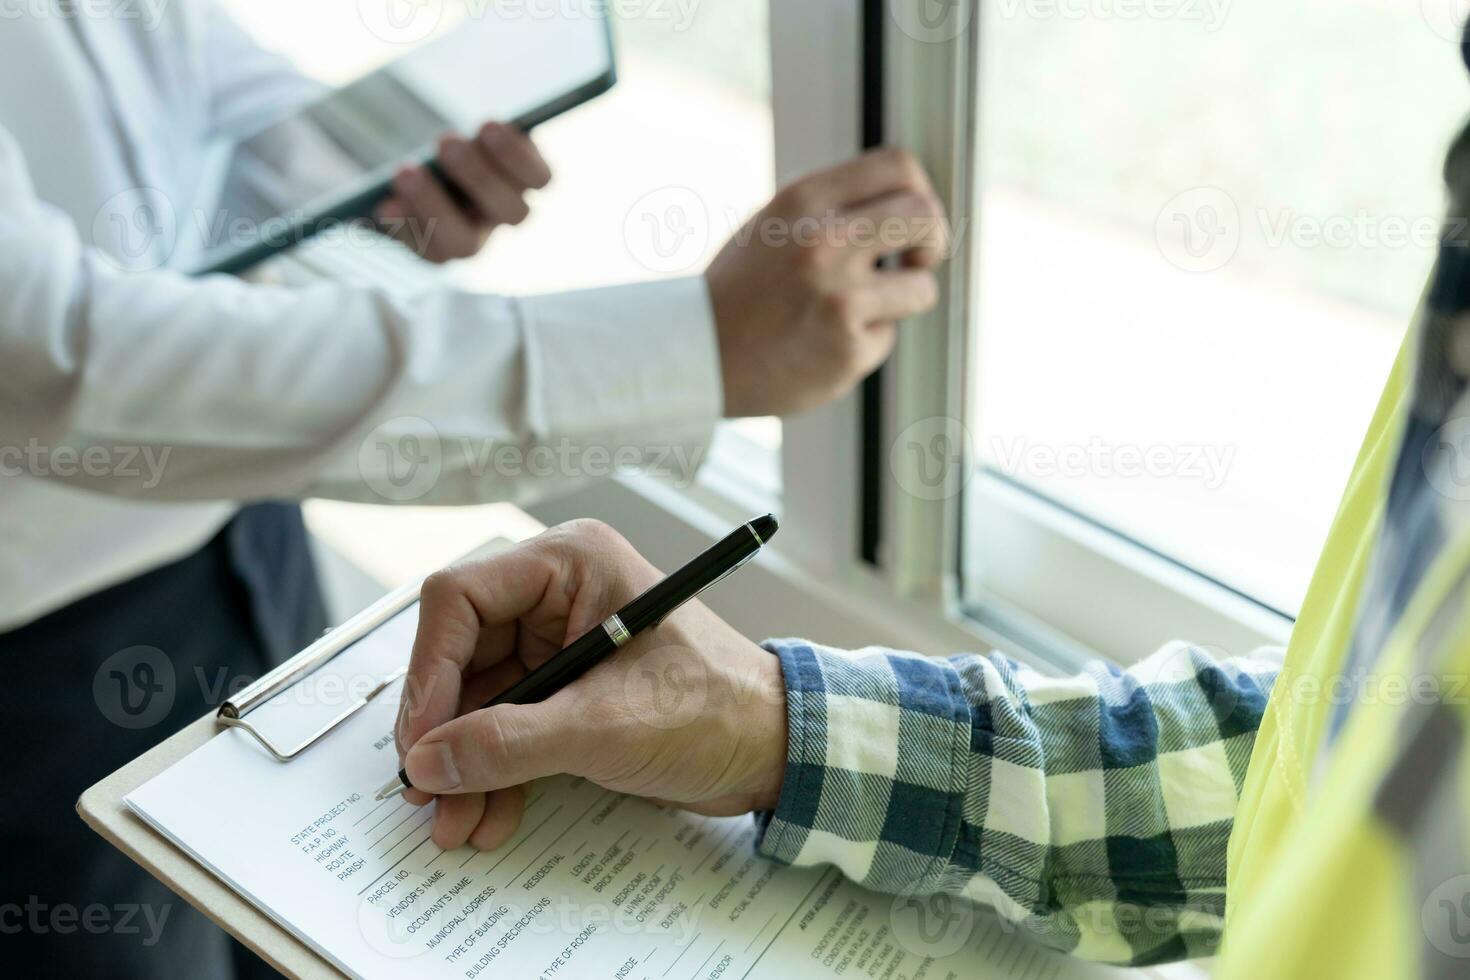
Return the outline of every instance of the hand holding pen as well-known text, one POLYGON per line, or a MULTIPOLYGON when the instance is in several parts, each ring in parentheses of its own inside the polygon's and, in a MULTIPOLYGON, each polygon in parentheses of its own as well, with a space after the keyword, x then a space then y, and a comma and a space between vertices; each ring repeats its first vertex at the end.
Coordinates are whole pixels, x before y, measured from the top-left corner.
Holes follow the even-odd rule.
MULTIPOLYGON (((606 787, 704 813, 731 814, 774 805, 784 769, 786 730, 784 685, 778 660, 689 598, 748 559, 775 529, 774 518, 745 526, 665 580, 620 535, 598 522, 582 521, 562 526, 505 553, 468 562, 432 576, 424 585, 420 617, 397 733, 413 804, 439 797, 433 832, 435 843, 448 849, 468 842, 485 850, 500 845, 519 825, 527 781, 566 772, 606 787), (619 612, 626 640, 609 616, 619 612)), ((397 777, 383 789, 396 791, 397 777)))

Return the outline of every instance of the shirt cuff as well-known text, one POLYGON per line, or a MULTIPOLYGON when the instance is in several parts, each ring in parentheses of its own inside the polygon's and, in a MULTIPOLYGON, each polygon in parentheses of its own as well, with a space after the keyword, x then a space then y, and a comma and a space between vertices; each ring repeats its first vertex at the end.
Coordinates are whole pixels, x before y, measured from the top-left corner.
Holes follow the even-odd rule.
POLYGON ((963 811, 971 726, 969 706, 954 670, 945 662, 914 655, 874 650, 848 654, 799 640, 771 640, 764 647, 780 658, 787 692, 788 758, 776 810, 757 815, 760 854, 784 863, 802 865, 832 864, 853 880, 884 892, 931 887, 945 875, 957 842, 963 811))
POLYGON ((520 301, 526 339, 529 424, 532 431, 546 435, 634 439, 640 447, 662 438, 682 439, 697 431, 707 434, 723 414, 723 394, 713 308, 703 276, 525 298, 520 301))

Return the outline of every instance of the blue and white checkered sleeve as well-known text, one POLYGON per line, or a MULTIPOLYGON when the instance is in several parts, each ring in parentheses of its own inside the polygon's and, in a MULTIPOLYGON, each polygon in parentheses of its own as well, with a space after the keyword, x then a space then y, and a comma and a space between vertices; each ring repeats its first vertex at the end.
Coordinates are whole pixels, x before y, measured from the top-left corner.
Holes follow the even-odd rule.
POLYGON ((1134 965, 1205 955, 1215 950, 1223 922, 1226 846, 1251 749, 1280 660, 1278 651, 1225 661, 1198 647, 1175 643, 1127 671, 1098 661, 1073 678, 1047 677, 996 654, 938 659, 887 650, 837 651, 795 639, 766 644, 781 660, 788 697, 788 760, 777 809, 763 815, 762 854, 795 865, 831 864, 866 887, 894 894, 949 893, 991 906, 1047 944, 1086 958, 1134 965))

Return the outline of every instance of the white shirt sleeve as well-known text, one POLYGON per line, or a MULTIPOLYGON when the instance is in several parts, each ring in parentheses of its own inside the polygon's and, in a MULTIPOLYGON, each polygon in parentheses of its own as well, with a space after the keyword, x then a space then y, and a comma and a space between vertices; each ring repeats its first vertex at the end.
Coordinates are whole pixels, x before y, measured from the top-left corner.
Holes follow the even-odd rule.
POLYGON ((723 404, 713 317, 702 278, 519 300, 447 290, 404 301, 370 289, 327 283, 304 288, 252 285, 225 276, 194 280, 171 272, 123 273, 82 241, 70 218, 36 198, 17 142, 0 127, 0 445, 79 454, 80 465, 46 466, 46 476, 103 493, 158 500, 323 496, 371 502, 466 503, 500 499, 520 500, 604 473, 609 465, 667 460, 670 451, 696 461, 723 404), (160 476, 147 479, 103 464, 142 451, 164 461, 160 476))
POLYGON ((239 133, 268 118, 278 118, 294 107, 330 92, 330 87, 302 73, 286 56, 260 46, 217 1, 209 0, 185 12, 192 15, 185 23, 196 35, 188 49, 197 60, 191 74, 199 79, 204 92, 209 134, 239 133))

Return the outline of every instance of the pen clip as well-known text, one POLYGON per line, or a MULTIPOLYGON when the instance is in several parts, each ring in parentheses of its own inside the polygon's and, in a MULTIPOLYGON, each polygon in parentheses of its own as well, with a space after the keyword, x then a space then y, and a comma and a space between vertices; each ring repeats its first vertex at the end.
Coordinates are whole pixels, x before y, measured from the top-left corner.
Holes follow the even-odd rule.
POLYGON ((663 617, 653 623, 653 628, 660 626, 668 616, 676 612, 685 605, 696 600, 705 592, 719 584, 755 558, 761 549, 757 548, 751 552, 716 578, 692 595, 677 608, 672 610, 663 617))

